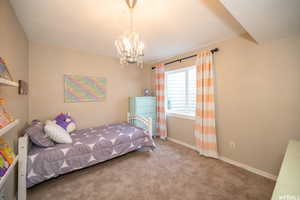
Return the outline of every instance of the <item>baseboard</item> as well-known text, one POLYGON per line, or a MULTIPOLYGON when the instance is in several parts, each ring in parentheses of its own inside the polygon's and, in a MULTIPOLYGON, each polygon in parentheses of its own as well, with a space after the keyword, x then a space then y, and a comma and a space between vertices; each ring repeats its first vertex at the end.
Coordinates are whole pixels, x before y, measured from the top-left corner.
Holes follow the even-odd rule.
MULTIPOLYGON (((276 181, 277 177, 277 176, 274 175, 269 173, 255 168, 239 162, 237 161, 235 161, 223 156, 220 156, 219 159, 225 162, 233 165, 239 167, 256 174, 267 178, 272 180, 276 181)), ((172 142, 182 145, 193 150, 198 151, 196 147, 186 143, 173 138, 168 137, 167 139, 172 142)))
POLYGON ((219 159, 225 162, 233 165, 247 170, 251 172, 264 177, 272 180, 276 181, 277 177, 277 176, 274 175, 269 173, 253 167, 247 165, 230 159, 226 157, 220 156, 219 159))
POLYGON ((196 151, 198 151, 196 147, 191 145, 184 142, 182 142, 173 138, 168 137, 167 140, 181 145, 196 151))

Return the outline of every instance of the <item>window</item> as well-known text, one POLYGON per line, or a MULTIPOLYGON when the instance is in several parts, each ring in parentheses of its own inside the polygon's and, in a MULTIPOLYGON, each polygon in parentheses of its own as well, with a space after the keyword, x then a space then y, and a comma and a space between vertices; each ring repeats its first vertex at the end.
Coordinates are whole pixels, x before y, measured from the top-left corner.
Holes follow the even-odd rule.
POLYGON ((192 66, 194 67, 189 67, 177 70, 170 71, 166 72, 166 101, 167 113, 173 113, 177 114, 193 116, 195 115, 196 101, 196 67, 192 66))

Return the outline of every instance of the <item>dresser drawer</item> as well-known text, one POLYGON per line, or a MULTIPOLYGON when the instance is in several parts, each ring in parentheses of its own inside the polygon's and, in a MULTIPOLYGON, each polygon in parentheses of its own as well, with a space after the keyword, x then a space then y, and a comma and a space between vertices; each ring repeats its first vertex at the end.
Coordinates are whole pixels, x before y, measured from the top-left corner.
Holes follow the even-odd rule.
POLYGON ((138 112, 137 115, 143 116, 147 118, 150 117, 153 119, 156 119, 156 113, 150 112, 138 112))
POLYGON ((140 106, 138 105, 135 107, 136 113, 155 113, 156 111, 156 106, 140 106))
POLYGON ((131 97, 133 98, 137 101, 156 101, 156 97, 152 96, 142 96, 140 97, 131 97))
POLYGON ((156 101, 136 101, 136 106, 139 107, 152 107, 150 108, 156 107, 156 101))

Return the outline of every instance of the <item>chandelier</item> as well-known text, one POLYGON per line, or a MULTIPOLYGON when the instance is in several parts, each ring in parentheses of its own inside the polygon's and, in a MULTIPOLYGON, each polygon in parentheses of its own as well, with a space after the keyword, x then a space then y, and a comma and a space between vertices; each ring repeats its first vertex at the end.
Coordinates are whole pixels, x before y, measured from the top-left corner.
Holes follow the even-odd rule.
POLYGON ((135 6, 137 2, 137 0, 125 0, 128 6, 130 13, 130 31, 128 31, 123 35, 118 38, 115 42, 115 45, 117 49, 118 53, 120 57, 120 64, 125 65, 132 64, 136 64, 142 68, 143 66, 143 59, 142 59, 144 55, 143 51, 144 49, 144 44, 140 39, 140 35, 136 32, 135 32, 133 20, 133 11, 135 6))

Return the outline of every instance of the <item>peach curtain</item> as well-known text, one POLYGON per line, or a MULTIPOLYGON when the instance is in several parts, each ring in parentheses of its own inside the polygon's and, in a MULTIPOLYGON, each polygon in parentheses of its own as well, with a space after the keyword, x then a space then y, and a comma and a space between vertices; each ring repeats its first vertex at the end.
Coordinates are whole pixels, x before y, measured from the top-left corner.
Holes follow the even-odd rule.
POLYGON ((155 88, 157 100, 157 132, 163 140, 164 139, 167 137, 166 116, 165 105, 165 68, 164 64, 160 64, 155 67, 155 88))
POLYGON ((211 157, 218 158, 217 141, 216 135, 215 116, 215 108, 214 85, 213 57, 211 51, 206 51, 198 54, 196 63, 197 71, 197 84, 196 111, 196 115, 194 132, 196 141, 196 145, 198 149, 200 154, 206 156, 211 157))

